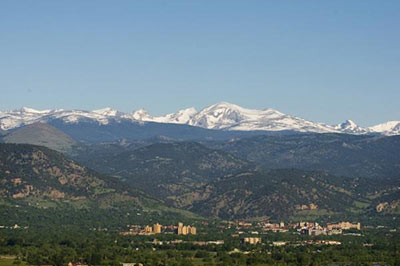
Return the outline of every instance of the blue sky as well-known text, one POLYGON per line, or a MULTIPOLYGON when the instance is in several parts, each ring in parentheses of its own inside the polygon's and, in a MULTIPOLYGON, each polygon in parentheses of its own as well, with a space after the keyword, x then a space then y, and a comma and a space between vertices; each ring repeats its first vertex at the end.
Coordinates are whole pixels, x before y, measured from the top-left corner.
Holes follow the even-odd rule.
POLYGON ((0 110, 14 109, 25 106, 41 109, 56 108, 96 109, 108 106, 127 112, 144 107, 152 114, 158 115, 193 106, 199 109, 219 101, 226 101, 250 108, 263 109, 267 107, 315 121, 335 124, 351 118, 364 127, 389 120, 400 120, 400 1, 337 0, 333 1, 206 1, 172 1, 105 1, 71 0, 67 1, 23 0, 0 0, 0 110))

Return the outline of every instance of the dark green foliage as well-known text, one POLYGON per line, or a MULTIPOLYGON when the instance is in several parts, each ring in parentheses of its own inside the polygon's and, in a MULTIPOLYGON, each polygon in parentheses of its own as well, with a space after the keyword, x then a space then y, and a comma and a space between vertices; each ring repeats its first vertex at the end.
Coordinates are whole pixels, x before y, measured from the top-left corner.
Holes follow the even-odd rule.
MULTIPOLYGON (((93 145, 80 152, 78 158, 82 163, 90 166, 101 172, 116 176, 132 186, 140 188, 150 194, 175 206, 208 216, 216 216, 229 219, 237 218, 267 216, 272 217, 287 217, 293 215, 313 216, 317 217, 337 215, 377 215, 375 207, 382 202, 388 202, 387 211, 396 210, 396 202, 399 198, 397 188, 400 181, 395 178, 391 179, 382 177, 378 179, 355 177, 351 178, 331 175, 324 171, 307 171, 296 169, 264 170, 260 167, 225 152, 213 150, 192 142, 157 143, 146 146, 142 143, 124 144, 109 144, 93 145)), ((321 142, 331 141, 336 142, 337 135, 325 135, 321 142)), ((316 137, 308 134, 305 139, 316 137)), ((296 138, 288 135, 285 139, 296 138)))
POLYGON ((54 207, 65 208, 69 206, 73 208, 83 208, 87 209, 100 208, 108 209, 113 208, 136 212, 137 209, 142 209, 166 213, 170 212, 179 217, 192 214, 166 208, 160 201, 153 199, 135 188, 127 186, 116 178, 102 175, 90 170, 67 158, 62 154, 44 147, 24 144, 0 144, 0 203, 21 205, 26 204, 42 208, 54 207))
POLYGON ((10 197, 17 193, 25 193, 27 197, 41 197, 47 195, 49 198, 52 191, 59 191, 54 193, 54 198, 63 198, 68 199, 79 196, 88 197, 95 197, 123 187, 118 181, 112 178, 107 178, 93 172, 65 157, 62 154, 44 147, 21 144, 0 144, 0 169, 1 195, 10 197), (64 196, 56 195, 59 192, 64 194, 64 196), (21 180, 15 183, 15 179, 21 180), (27 186, 33 186, 28 189, 27 186))
MULTIPOLYGON (((71 261, 87 262, 91 265, 119 265, 123 262, 139 262, 145 265, 372 265, 376 264, 387 265, 397 265, 400 261, 400 252, 399 233, 386 230, 371 229, 363 231, 363 235, 358 237, 352 236, 335 236, 342 244, 338 246, 320 245, 299 245, 300 241, 321 239, 320 237, 312 238, 289 233, 291 240, 286 239, 282 234, 271 234, 263 237, 263 244, 253 246, 240 244, 238 239, 232 239, 229 234, 218 234, 212 236, 225 240, 225 244, 218 246, 198 246, 192 244, 156 245, 152 244, 152 237, 125 237, 111 231, 97 231, 71 227, 64 229, 59 229, 56 233, 51 226, 46 230, 3 230, 0 242, 0 254, 15 255, 21 261, 26 261, 33 265, 49 264, 58 265, 65 265, 71 261), (292 243, 282 247, 273 247, 271 238, 288 241, 292 243), (369 243, 370 247, 363 244, 369 243), (237 252, 231 252, 235 248, 237 252)), ((207 231, 207 235, 212 233, 207 231)), ((333 237, 323 237, 329 239, 333 237)))
POLYGON ((177 142, 173 143, 157 143, 131 150, 120 146, 110 145, 99 150, 89 156, 84 151, 78 158, 82 163, 90 166, 99 171, 119 177, 132 186, 137 187, 154 196, 163 199, 169 196, 176 196, 187 192, 194 188, 229 174, 233 174, 255 168, 252 164, 221 151, 213 150, 194 142, 177 142))
POLYGON ((351 181, 347 178, 339 177, 330 175, 324 172, 311 172, 294 169, 282 169, 277 170, 250 172, 234 175, 217 180, 198 190, 200 194, 205 192, 200 189, 209 191, 208 197, 194 203, 191 210, 197 211, 206 216, 215 215, 226 219, 250 217, 261 217, 265 216, 275 218, 291 216, 302 209, 320 215, 329 215, 350 213, 355 210, 354 201, 359 200, 366 202, 370 202, 357 192, 360 188, 360 182, 356 180, 351 181))
POLYGON ((208 143, 211 147, 224 150, 244 159, 258 163, 267 169, 274 168, 298 168, 308 170, 324 170, 336 175, 352 177, 393 178, 400 178, 400 136, 385 137, 381 136, 360 136, 341 134, 298 134, 296 135, 274 136, 259 136, 241 139, 235 141, 215 143, 208 143))

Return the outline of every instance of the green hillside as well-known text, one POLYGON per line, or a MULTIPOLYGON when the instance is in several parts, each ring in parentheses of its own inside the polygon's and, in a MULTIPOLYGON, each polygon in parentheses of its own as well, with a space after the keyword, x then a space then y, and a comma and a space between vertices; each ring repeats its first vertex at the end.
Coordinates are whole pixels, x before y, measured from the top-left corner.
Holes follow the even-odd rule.
MULTIPOLYGON (((167 207, 160 201, 150 197, 133 187, 128 187, 119 180, 112 177, 101 175, 67 158, 62 154, 44 147, 24 144, 0 144, 0 205, 8 208, 16 205, 43 209, 54 208, 62 211, 71 210, 89 209, 94 213, 102 213, 112 209, 122 213, 131 212, 141 212, 162 214, 166 215, 170 213, 177 217, 196 217, 191 213, 167 207)), ((91 219, 99 219, 101 218, 90 215, 91 219)), ((7 215, 4 219, 9 219, 13 216, 7 215)))
MULTIPOLYGON (((116 176, 133 186, 141 189, 153 196, 164 200, 177 195, 185 193, 210 181, 228 174, 231 174, 254 168, 254 166, 246 161, 242 160, 222 151, 213 150, 194 142, 178 142, 174 143, 158 143, 132 150, 120 151, 124 148, 113 146, 103 146, 108 152, 98 150, 90 156, 84 154, 80 156, 80 161, 85 164, 99 171, 116 176)), ((180 203, 174 206, 181 206, 180 203)))

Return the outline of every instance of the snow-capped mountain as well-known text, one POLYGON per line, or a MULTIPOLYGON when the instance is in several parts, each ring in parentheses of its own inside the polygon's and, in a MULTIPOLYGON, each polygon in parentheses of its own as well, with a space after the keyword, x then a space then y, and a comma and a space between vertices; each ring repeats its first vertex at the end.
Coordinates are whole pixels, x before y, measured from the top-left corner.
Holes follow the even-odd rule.
POLYGON ((131 114, 131 118, 140 121, 152 121, 155 119, 144 109, 140 109, 136 111, 135 111, 131 114))
POLYGON ((25 107, 17 110, 0 112, 0 130, 7 130, 38 122, 42 122, 46 123, 55 120, 59 120, 67 124, 72 124, 84 121, 97 123, 101 125, 106 125, 112 122, 122 122, 143 123, 150 122, 183 124, 210 129, 219 130, 257 131, 279 131, 286 130, 302 132, 331 133, 364 134, 376 133, 387 135, 400 135, 400 121, 392 121, 371 127, 367 128, 362 128, 352 121, 348 120, 341 124, 332 126, 323 123, 313 122, 294 116, 285 114, 273 109, 258 110, 248 109, 232 104, 224 102, 220 102, 198 111, 194 108, 188 108, 163 116, 153 117, 146 110, 142 109, 129 113, 125 113, 109 108, 90 111, 82 110, 66 110, 62 109, 50 110, 37 110, 25 107))
POLYGON ((137 111, 134 111, 130 116, 132 118, 136 120, 150 122, 167 123, 188 124, 188 122, 197 112, 196 108, 191 107, 186 109, 180 110, 174 113, 165 115, 166 116, 155 117, 151 116, 145 109, 141 109, 137 111))
POLYGON ((351 120, 347 120, 343 123, 339 124, 338 125, 334 127, 337 131, 344 133, 353 134, 365 134, 370 133, 370 131, 357 125, 356 123, 351 120))
POLYGON ((257 110, 243 108, 239 106, 225 102, 221 102, 205 108, 196 114, 187 124, 212 129, 243 130, 243 131, 258 130, 274 131, 289 130, 304 132, 316 132, 320 133, 333 132, 337 132, 334 128, 320 123, 315 123, 293 116, 287 115, 273 109, 257 110))
POLYGON ((376 126, 369 127, 368 130, 371 132, 379 133, 385 135, 400 135, 400 121, 388 121, 388 122, 376 125, 376 126))
POLYGON ((37 110, 30 108, 24 107, 17 110, 2 112, 0 112, 0 129, 7 130, 19 127, 24 125, 31 124, 39 122, 47 122, 52 120, 59 119, 66 123, 77 123, 83 120, 92 120, 97 122, 100 124, 106 124, 113 118, 120 118, 126 115, 110 108, 106 108, 98 110, 91 111, 79 110, 66 110, 62 109, 50 110, 37 110))

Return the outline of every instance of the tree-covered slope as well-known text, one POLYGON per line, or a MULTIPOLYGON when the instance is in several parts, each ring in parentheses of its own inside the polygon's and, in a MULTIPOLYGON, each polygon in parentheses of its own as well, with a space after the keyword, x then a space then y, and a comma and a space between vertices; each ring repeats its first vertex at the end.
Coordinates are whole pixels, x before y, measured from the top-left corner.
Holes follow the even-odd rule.
POLYGON ((383 202, 382 196, 388 197, 393 196, 389 203, 396 200, 398 179, 379 178, 347 177, 336 176, 323 171, 291 169, 265 170, 245 160, 240 159, 228 153, 208 148, 195 142, 173 142, 171 143, 157 143, 142 147, 134 148, 138 144, 126 145, 108 144, 96 145, 90 148, 90 155, 84 150, 80 157, 81 162, 89 165, 97 170, 117 177, 125 181, 128 185, 140 188, 153 196, 166 202, 173 206, 178 207, 208 216, 227 218, 238 218, 263 216, 280 217, 294 215, 306 212, 312 212, 321 215, 367 213, 376 214, 376 206, 383 202))
POLYGON ((193 202, 190 209, 197 210, 204 215, 228 218, 259 217, 287 217, 294 214, 298 211, 307 210, 313 210, 325 213, 346 212, 353 204, 356 198, 353 188, 350 183, 348 188, 342 183, 342 179, 327 174, 323 172, 310 172, 293 169, 283 169, 263 172, 246 172, 226 177, 211 183, 205 186, 192 193, 205 193, 207 196, 201 200, 193 202))
POLYGON ((126 212, 145 209, 150 212, 174 213, 179 216, 194 216, 190 213, 167 207, 160 201, 148 196, 133 186, 127 186, 116 178, 99 174, 67 158, 62 154, 44 147, 24 144, 0 144, 0 202, 7 203, 13 202, 22 205, 27 204, 33 206, 43 207, 70 206, 80 208, 118 208, 126 212))
POLYGON ((113 145, 104 148, 109 149, 109 153, 99 151, 91 156, 81 155, 80 161, 99 171, 116 176, 133 186, 137 187, 152 195, 161 199, 165 199, 166 197, 181 194, 206 183, 214 179, 219 178, 227 174, 237 173, 255 167, 246 161, 237 158, 228 153, 207 148, 197 143, 191 142, 176 142, 174 143, 158 143, 132 150, 128 149, 122 152, 120 147, 113 145), (101 163, 97 163, 100 159, 101 163))
POLYGON ((249 138, 245 138, 228 142, 208 143, 211 147, 220 149, 226 151, 244 159, 258 163, 268 169, 273 168, 296 168, 310 170, 321 170, 328 171, 333 174, 352 177, 395 178, 400 178, 400 136, 383 137, 381 136, 360 136, 340 134, 301 134, 299 135, 273 136, 258 136, 249 138))

